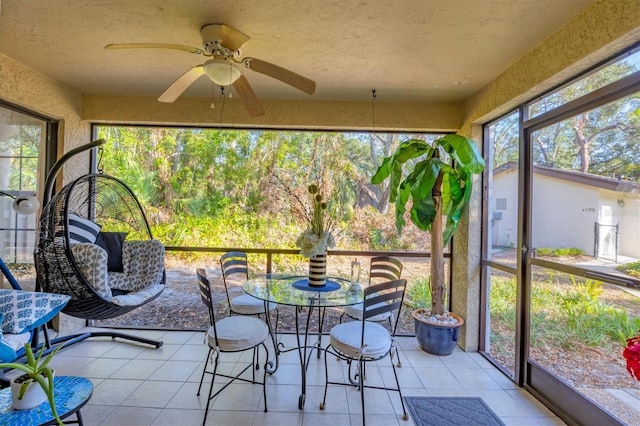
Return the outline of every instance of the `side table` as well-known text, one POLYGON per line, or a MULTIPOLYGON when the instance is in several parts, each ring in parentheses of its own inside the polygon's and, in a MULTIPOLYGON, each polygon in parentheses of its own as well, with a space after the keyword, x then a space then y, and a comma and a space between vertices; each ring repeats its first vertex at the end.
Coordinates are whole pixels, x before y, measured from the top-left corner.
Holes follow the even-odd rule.
MULTIPOLYGON (((92 382, 86 378, 74 376, 61 376, 54 378, 55 398, 56 408, 60 418, 64 419, 75 413, 77 418, 77 421, 65 422, 66 424, 73 423, 83 425, 80 409, 88 402, 92 395, 93 387, 92 382)), ((54 419, 48 400, 40 405, 28 410, 14 410, 12 407, 11 392, 10 388, 0 389, 0 424, 13 426, 44 425, 56 425, 55 418, 54 419)))

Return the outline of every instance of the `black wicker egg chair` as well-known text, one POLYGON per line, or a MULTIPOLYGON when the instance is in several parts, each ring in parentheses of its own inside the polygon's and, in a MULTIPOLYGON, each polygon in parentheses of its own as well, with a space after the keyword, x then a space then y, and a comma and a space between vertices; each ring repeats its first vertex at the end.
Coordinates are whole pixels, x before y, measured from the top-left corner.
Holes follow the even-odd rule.
MULTIPOLYGON (((110 319, 127 313, 157 298, 163 292, 165 281, 164 258, 164 246, 153 237, 143 210, 137 198, 126 184, 117 178, 103 174, 86 174, 66 185, 47 202, 41 215, 35 253, 35 262, 38 288, 44 292, 65 294, 72 297, 61 312, 71 316, 89 320, 110 319)), ((56 339, 77 341, 94 336, 118 337, 160 347, 162 342, 110 331, 85 333, 56 339)), ((77 153, 103 143, 98 141, 72 151, 58 162, 64 162, 77 153)), ((45 186, 45 200, 54 183, 50 178, 45 186)), ((53 168, 52 173, 59 171, 60 165, 53 168)))

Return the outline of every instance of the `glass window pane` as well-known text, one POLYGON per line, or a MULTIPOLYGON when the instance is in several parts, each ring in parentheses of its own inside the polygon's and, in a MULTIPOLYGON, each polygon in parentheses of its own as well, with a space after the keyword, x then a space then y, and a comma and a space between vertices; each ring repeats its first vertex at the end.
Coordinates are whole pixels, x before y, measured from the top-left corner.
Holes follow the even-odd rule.
MULTIPOLYGON (((38 188, 38 154, 45 139, 46 129, 46 121, 0 106, 0 190, 13 196, 24 195, 36 195, 38 188)), ((35 235, 35 213, 27 216, 17 215, 12 208, 12 198, 5 196, 0 196, 0 254, 6 263, 33 263, 33 254, 35 235)))
POLYGON ((517 241, 518 207, 518 198, 519 188, 518 181, 519 159, 519 113, 515 112, 489 125, 489 142, 491 149, 491 161, 493 165, 489 186, 489 202, 488 233, 489 243, 488 258, 515 267, 517 253, 515 248, 517 241))
POLYGON ((637 136, 640 132, 640 93, 626 97, 536 131, 531 134, 534 158, 532 238, 536 256, 559 260, 565 263, 591 265, 593 258, 601 259, 600 264, 608 265, 606 261, 621 262, 640 259, 640 141, 637 136))
POLYGON ((600 405, 625 424, 632 425, 640 424, 640 412, 637 407, 626 405, 636 398, 640 389, 637 382, 629 376, 622 353, 626 340, 640 329, 640 298, 637 293, 621 287, 534 266, 532 273, 530 336, 530 349, 529 358, 559 377, 566 383, 587 398, 600 405))
POLYGON ((606 65, 600 69, 549 94, 533 102, 528 105, 528 117, 532 118, 554 109, 571 101, 621 79, 635 72, 640 71, 640 51, 636 50, 629 53, 613 63, 606 65))
POLYGON ((488 352, 499 364, 509 372, 512 379, 515 375, 516 313, 517 280, 516 276, 493 268, 489 268, 487 280, 489 289, 489 322, 487 333, 489 341, 488 352))

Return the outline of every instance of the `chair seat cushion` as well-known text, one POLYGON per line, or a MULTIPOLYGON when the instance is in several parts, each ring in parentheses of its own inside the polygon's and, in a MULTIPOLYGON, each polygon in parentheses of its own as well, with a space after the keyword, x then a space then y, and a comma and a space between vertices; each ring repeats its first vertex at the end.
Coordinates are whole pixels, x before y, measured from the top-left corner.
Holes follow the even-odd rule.
MULTIPOLYGON (((334 326, 330 332, 330 344, 339 352, 351 358, 358 358, 360 352, 361 342, 362 321, 353 321, 334 326)), ((365 336, 364 342, 365 346, 362 352, 365 359, 376 359, 386 355, 391 348, 392 340, 389 331, 379 324, 373 322, 365 321, 365 326, 364 330, 365 336)))
MULTIPOLYGON (((345 306, 343 310, 345 314, 354 319, 361 320, 363 313, 363 302, 355 305, 345 306)), ((369 321, 380 322, 388 320, 392 313, 388 311, 383 313, 373 316, 367 319, 369 321)), ((383 302, 370 306, 373 308, 384 306, 385 302, 383 302)))
POLYGON ((155 284, 141 290, 120 295, 113 296, 110 303, 120 306, 126 306, 139 305, 154 297, 164 289, 164 284, 155 284))
MULTIPOLYGON (((222 319, 216 322, 216 327, 218 339, 218 344, 221 351, 242 351, 253 347, 265 341, 269 335, 269 331, 265 322, 257 318, 244 316, 233 316, 222 319)), ((213 348, 217 347, 213 327, 210 327, 207 334, 208 345, 213 348)))
MULTIPOLYGON (((237 314, 250 315, 254 315, 264 313, 265 307, 263 301, 252 296, 247 294, 242 295, 238 296, 231 299, 231 310, 237 314)), ((275 309, 277 305, 271 301, 269 304, 269 311, 275 309)))

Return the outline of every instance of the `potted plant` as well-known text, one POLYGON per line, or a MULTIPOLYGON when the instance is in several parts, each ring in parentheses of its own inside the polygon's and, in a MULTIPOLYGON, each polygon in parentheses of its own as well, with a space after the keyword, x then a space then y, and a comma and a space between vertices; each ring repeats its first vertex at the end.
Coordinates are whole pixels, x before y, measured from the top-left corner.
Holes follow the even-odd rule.
POLYGON ((446 290, 444 263, 444 249, 457 229, 462 210, 471 197, 473 175, 481 173, 485 165, 476 145, 472 140, 456 134, 449 134, 430 143, 421 140, 413 139, 402 142, 392 155, 385 158, 371 180, 372 184, 379 184, 389 177, 390 192, 389 201, 396 204, 396 225, 399 236, 405 223, 406 205, 411 198, 410 219, 419 229, 431 233, 431 262, 430 281, 431 305, 430 309, 418 309, 412 312, 416 328, 416 336, 422 349, 432 354, 443 355, 451 354, 457 344, 460 327, 464 319, 445 310, 446 290))
POLYGON ((29 342, 24 344, 26 360, 24 363, 15 362, 7 363, 0 363, 0 368, 5 369, 15 369, 25 373, 11 379, 12 400, 14 409, 29 409, 39 405, 47 400, 51 408, 51 411, 58 425, 63 425, 56 409, 54 397, 54 371, 49 365, 57 351, 61 349, 63 345, 60 345, 43 358, 45 347, 43 346, 36 357, 29 342))

